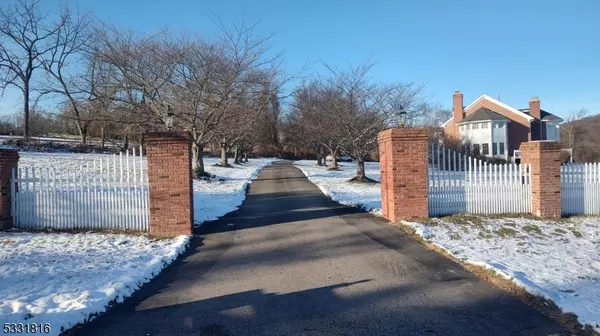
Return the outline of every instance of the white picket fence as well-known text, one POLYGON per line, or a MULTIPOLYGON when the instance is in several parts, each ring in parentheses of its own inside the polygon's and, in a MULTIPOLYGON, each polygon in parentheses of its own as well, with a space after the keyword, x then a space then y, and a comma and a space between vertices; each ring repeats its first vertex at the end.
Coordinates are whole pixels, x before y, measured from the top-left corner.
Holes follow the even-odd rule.
POLYGON ((578 215, 582 214, 589 215, 600 215, 600 163, 568 163, 561 167, 561 209, 563 215, 578 215))
POLYGON ((447 215, 459 213, 486 214, 521 213, 527 213, 531 211, 531 190, 530 165, 509 163, 505 164, 491 164, 462 153, 439 146, 431 145, 429 149, 429 167, 428 171, 429 185, 429 212, 431 216, 447 215))
POLYGON ((149 219, 148 180, 146 162, 140 149, 123 154, 108 156, 102 159, 92 160, 80 166, 78 170, 28 167, 13 170, 11 184, 12 210, 15 227, 25 229, 80 229, 148 231, 149 219))

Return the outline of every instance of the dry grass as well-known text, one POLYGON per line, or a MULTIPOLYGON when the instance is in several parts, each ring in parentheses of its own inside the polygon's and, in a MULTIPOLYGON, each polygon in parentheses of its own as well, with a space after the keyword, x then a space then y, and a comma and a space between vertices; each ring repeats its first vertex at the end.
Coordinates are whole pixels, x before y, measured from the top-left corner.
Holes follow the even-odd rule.
POLYGON ((543 235, 542 232, 538 226, 534 225, 526 225, 521 228, 525 231, 525 232, 538 234, 539 235, 543 235))
POLYGON ((578 238, 582 238, 583 237, 580 231, 573 229, 571 229, 571 231, 574 235, 574 236, 578 238))
POLYGON ((519 232, 511 228, 503 227, 502 228, 496 231, 495 233, 500 237, 504 238, 511 237, 515 237, 518 233, 519 232))
POLYGON ((52 229, 27 229, 29 230, 14 229, 14 228, 8 231, 4 231, 2 232, 13 233, 23 232, 30 233, 56 233, 77 234, 86 233, 109 234, 122 234, 134 236, 146 236, 154 240, 170 239, 169 238, 157 237, 149 236, 148 232, 135 231, 127 230, 102 230, 80 229, 70 229, 66 230, 52 229))

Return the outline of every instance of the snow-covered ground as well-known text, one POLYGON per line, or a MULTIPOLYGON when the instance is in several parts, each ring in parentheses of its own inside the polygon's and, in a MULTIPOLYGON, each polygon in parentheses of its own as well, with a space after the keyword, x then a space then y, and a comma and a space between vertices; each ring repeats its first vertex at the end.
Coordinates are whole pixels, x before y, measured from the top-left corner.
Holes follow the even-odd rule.
MULTIPOLYGON (((380 184, 367 184, 347 183, 348 180, 356 175, 356 167, 355 163, 339 162, 341 171, 330 171, 326 168, 317 166, 315 160, 302 160, 293 162, 295 166, 301 169, 306 176, 321 189, 323 193, 338 202, 346 205, 355 206, 360 206, 369 211, 379 214, 381 213, 381 188, 380 184)), ((365 165, 365 172, 367 177, 380 182, 379 162, 367 162, 365 165)))
MULTIPOLYGON (((110 302, 119 302, 155 276, 184 250, 189 238, 184 236, 173 239, 152 240, 144 236, 137 236, 91 233, 36 233, 8 232, 0 234, 0 320, 4 323, 51 323, 51 335, 58 335, 62 329, 66 329, 89 319, 91 315, 104 311, 110 302)), ((204 161, 207 173, 215 174, 216 178, 209 181, 194 181, 194 215, 196 224, 215 219, 237 208, 245 198, 245 187, 263 167, 270 164, 275 159, 251 159, 249 163, 228 168, 214 167, 219 159, 209 158, 204 161)), ((112 156, 103 154, 33 153, 20 152, 19 168, 52 168, 78 171, 82 165, 99 159, 112 161, 112 156)), ((89 173, 103 176, 103 172, 97 170, 89 173)))
POLYGON ((1 232, 0 237, 0 320, 4 323, 49 323, 51 328, 49 335, 59 335, 62 329, 67 329, 87 320, 91 314, 103 312, 111 301, 120 302, 155 276, 181 253, 189 241, 189 237, 183 236, 172 239, 152 240, 143 236, 89 233, 41 233, 1 232))
MULTIPOLYGON (((463 261, 491 269, 532 293, 551 299, 565 312, 570 312, 577 315, 581 323, 590 325, 600 332, 600 218, 574 218, 558 222, 545 221, 520 218, 487 218, 471 216, 440 218, 425 223, 403 222, 402 224, 412 227, 421 237, 442 248, 463 261)), ((342 172, 329 171, 322 167, 317 167, 314 161, 300 161, 295 163, 325 193, 340 203, 361 205, 376 213, 380 213, 380 185, 360 185, 346 182, 355 173, 355 165, 344 163, 342 172)), ((367 176, 379 180, 379 166, 375 163, 367 165, 367 176)))
POLYGON ((414 228, 417 234, 441 247, 463 261, 491 269, 532 293, 552 300, 565 312, 575 313, 582 324, 590 324, 600 331, 600 218, 577 218, 560 222, 545 221, 520 218, 510 218, 490 219, 468 216, 459 220, 447 219, 434 219, 429 223, 403 223, 414 228))
POLYGON ((249 162, 242 165, 236 165, 232 168, 225 168, 214 166, 219 160, 210 158, 204 161, 206 171, 217 176, 216 178, 208 181, 202 181, 194 180, 194 219, 197 226, 203 222, 219 218, 227 213, 235 210, 241 205, 245 198, 245 188, 257 175, 262 168, 272 163, 276 159, 249 159, 249 162))
MULTIPOLYGON (((231 168, 222 168, 214 165, 219 162, 219 158, 205 158, 204 162, 206 171, 217 176, 216 178, 208 181, 193 180, 194 198, 194 219, 196 224, 200 224, 205 221, 214 220, 238 208, 245 198, 245 187, 258 173, 262 168, 272 163, 276 159, 249 159, 249 162, 242 165, 235 165, 231 168)), ((80 167, 84 166, 88 163, 99 160, 113 162, 113 154, 85 154, 63 153, 42 153, 20 152, 19 168, 54 168, 58 170, 79 171, 80 167)), ((104 170, 103 175, 98 168, 96 172, 98 179, 112 170, 104 170)), ((130 164, 130 174, 133 184, 134 169, 133 164, 130 164)), ((147 165, 144 158, 142 166, 146 172, 147 165)))

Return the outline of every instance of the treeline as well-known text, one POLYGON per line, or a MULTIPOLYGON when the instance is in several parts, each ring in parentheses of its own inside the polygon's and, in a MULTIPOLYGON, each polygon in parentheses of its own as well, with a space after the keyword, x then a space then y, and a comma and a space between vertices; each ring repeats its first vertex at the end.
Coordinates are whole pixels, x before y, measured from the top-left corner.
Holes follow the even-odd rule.
POLYGON ((589 116, 589 111, 585 109, 570 112, 566 118, 565 123, 561 124, 560 131, 561 141, 563 148, 567 148, 572 150, 573 161, 578 162, 600 162, 600 114, 589 116))
POLYGON ((338 169, 337 159, 341 155, 347 155, 357 162, 356 181, 368 183, 369 179, 365 176, 364 162, 369 159, 377 159, 377 134, 384 129, 400 125, 410 126, 421 125, 435 125, 447 112, 437 107, 429 106, 421 85, 401 82, 391 83, 383 83, 372 80, 369 74, 372 67, 370 62, 346 69, 340 69, 325 65, 329 73, 325 76, 308 80, 297 88, 285 126, 286 144, 295 149, 308 149, 317 156, 318 164, 325 165, 325 159, 328 155, 332 160, 332 169, 338 169))
POLYGON ((269 51, 270 36, 256 36, 253 26, 242 23, 226 26, 215 18, 221 34, 210 38, 164 32, 144 34, 108 25, 87 14, 75 13, 65 6, 51 13, 41 13, 38 1, 21 0, 0 7, 0 80, 3 88, 10 86, 20 90, 23 98, 22 133, 26 138, 41 131, 35 129, 36 106, 44 101, 58 104, 56 111, 50 111, 56 120, 68 120, 84 144, 91 133, 102 138, 120 138, 126 143, 131 139, 139 139, 145 131, 165 130, 165 122, 174 115, 173 129, 190 131, 193 141, 194 168, 198 175, 204 175, 201 157, 202 150, 215 141, 223 152, 221 165, 228 165, 226 153, 235 148, 237 160, 255 141, 263 120, 271 120, 279 111, 279 88, 282 83, 279 67, 280 56, 269 51))
POLYGON ((77 13, 66 7, 47 13, 40 12, 39 1, 18 0, 0 6, 0 88, 12 87, 22 91, 23 111, 0 124, 4 133, 21 133, 25 136, 59 133, 77 134, 83 144, 91 137, 107 140, 118 140, 126 148, 130 142, 142 142, 143 133, 168 128, 189 131, 193 145, 193 167, 197 176, 205 175, 202 157, 206 150, 220 152, 222 166, 228 166, 230 155, 237 164, 252 151, 283 157, 316 156, 322 165, 327 154, 335 158, 346 154, 358 162, 357 180, 364 181, 364 161, 376 154, 377 132, 397 124, 415 125, 435 124, 445 111, 429 105, 421 86, 413 83, 379 83, 370 78, 371 62, 340 70, 323 63, 326 75, 305 76, 283 108, 282 86, 292 79, 282 72, 282 55, 270 49, 272 36, 257 35, 255 27, 244 22, 227 25, 213 17, 219 33, 211 37, 172 33, 166 30, 145 34, 107 24, 86 13, 77 13), (57 106, 44 112, 41 107, 57 106))

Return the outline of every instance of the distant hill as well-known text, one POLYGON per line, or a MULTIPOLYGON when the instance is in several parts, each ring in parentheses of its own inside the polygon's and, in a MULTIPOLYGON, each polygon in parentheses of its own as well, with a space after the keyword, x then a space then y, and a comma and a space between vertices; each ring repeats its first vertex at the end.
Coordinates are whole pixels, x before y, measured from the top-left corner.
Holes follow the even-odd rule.
POLYGON ((574 160, 577 162, 600 162, 600 114, 595 114, 581 119, 561 124, 561 142, 564 148, 569 148, 574 147, 574 160))

